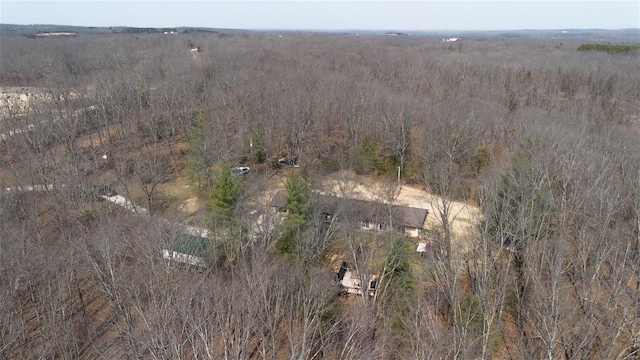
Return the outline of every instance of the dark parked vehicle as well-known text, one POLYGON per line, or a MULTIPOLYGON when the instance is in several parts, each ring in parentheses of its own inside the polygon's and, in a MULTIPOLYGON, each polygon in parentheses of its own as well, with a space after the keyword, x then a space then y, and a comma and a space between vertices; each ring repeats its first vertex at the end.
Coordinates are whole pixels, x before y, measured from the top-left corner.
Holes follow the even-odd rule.
POLYGON ((99 195, 104 196, 110 197, 118 195, 117 194, 117 193, 111 186, 107 185, 103 185, 99 187, 99 195))
POLYGON ((293 157, 295 158, 280 158, 277 162, 281 165, 286 165, 295 167, 299 167, 299 165, 297 163, 298 160, 297 157, 293 157))

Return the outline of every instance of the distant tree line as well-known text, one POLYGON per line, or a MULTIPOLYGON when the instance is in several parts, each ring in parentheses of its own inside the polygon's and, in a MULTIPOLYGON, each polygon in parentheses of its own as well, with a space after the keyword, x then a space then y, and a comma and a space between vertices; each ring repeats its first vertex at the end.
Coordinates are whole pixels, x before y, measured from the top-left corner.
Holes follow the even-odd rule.
POLYGON ((610 53, 629 53, 638 50, 640 46, 634 45, 628 45, 606 44, 583 44, 578 47, 578 51, 602 51, 610 53))

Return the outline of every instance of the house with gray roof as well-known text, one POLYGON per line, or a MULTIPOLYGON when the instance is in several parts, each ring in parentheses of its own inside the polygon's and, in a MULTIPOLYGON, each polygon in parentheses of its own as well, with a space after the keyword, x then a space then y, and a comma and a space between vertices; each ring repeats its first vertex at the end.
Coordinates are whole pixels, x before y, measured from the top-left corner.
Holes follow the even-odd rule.
MULTIPOLYGON (((405 206, 388 204, 365 200, 344 198, 332 195, 315 194, 315 203, 319 211, 329 220, 334 217, 338 216, 344 219, 348 219, 358 221, 361 228, 368 230, 372 230, 385 231, 389 229, 397 229, 412 237, 418 237, 424 228, 428 210, 424 209, 405 206)), ((271 206, 281 211, 285 211, 287 203, 286 196, 286 190, 278 190, 271 200, 271 206)))

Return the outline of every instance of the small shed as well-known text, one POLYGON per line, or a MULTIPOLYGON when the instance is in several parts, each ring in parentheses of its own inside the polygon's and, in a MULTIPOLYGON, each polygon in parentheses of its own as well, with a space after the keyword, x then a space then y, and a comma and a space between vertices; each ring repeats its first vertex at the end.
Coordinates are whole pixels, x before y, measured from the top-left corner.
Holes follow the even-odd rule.
POLYGON ((366 294, 369 296, 374 296, 375 294, 378 283, 378 275, 368 275, 368 274, 360 276, 360 277, 350 271, 346 270, 342 278, 339 282, 348 294, 352 294, 361 295, 366 294), (362 280, 363 278, 366 282, 363 287, 362 280))
POLYGON ((440 252, 439 248, 436 244, 423 242, 419 242, 417 245, 416 251, 421 254, 422 257, 426 259, 438 259, 440 256, 440 252))
POLYGON ((162 249, 164 259, 198 267, 206 267, 204 257, 209 248, 210 240, 202 237, 188 234, 180 234, 175 236, 171 243, 170 243, 162 249))

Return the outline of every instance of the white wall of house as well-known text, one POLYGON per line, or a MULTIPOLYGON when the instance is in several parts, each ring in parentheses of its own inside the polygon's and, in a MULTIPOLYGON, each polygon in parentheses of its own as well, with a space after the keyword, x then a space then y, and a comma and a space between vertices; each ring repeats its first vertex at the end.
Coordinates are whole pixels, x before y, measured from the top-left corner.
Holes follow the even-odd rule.
MULTIPOLYGON (((361 228, 367 230, 372 230, 385 231, 389 228, 384 224, 380 224, 368 221, 367 222, 366 220, 361 222, 361 228)), ((420 229, 414 228, 405 228, 404 232, 407 236, 412 237, 419 237, 420 235, 420 229)))
MULTIPOLYGON (((347 293, 359 295, 363 295, 363 291, 360 278, 354 277, 351 271, 346 271, 344 276, 340 283, 346 289, 347 293)), ((378 276, 374 275, 365 275, 364 278, 368 278, 368 282, 365 290, 366 290, 369 296, 373 296, 375 291, 376 290, 370 287, 371 282, 378 280, 378 276)))
POLYGON ((163 249, 163 258, 172 261, 174 261, 190 265, 201 267, 206 267, 205 263, 202 257, 181 253, 174 251, 163 249))
POLYGON ((405 234, 410 237, 419 237, 420 235, 420 229, 412 228, 405 228, 405 234))

